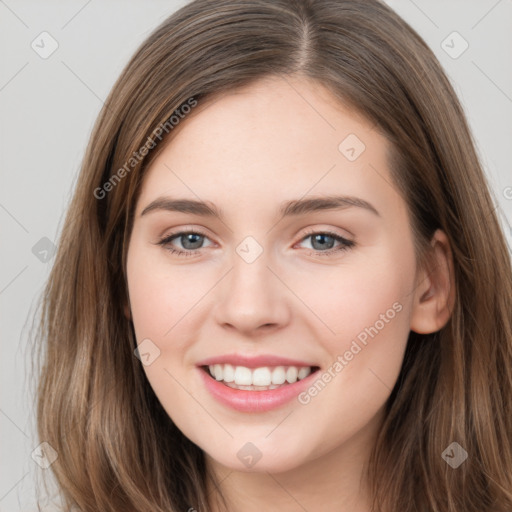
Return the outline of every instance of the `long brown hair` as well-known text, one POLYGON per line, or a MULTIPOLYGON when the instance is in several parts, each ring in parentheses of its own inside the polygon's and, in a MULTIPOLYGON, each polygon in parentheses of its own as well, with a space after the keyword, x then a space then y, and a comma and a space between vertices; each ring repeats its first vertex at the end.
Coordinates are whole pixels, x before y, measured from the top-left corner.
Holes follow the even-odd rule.
POLYGON ((166 134, 173 130, 172 114, 186 124, 184 105, 204 102, 215 94, 232 91, 266 76, 294 74, 311 78, 326 86, 342 103, 353 106, 391 141, 393 179, 408 205, 419 259, 437 227, 447 234, 453 253, 457 296, 450 320, 442 330, 428 335, 410 334, 402 370, 386 406, 386 416, 367 468, 376 511, 503 512, 512 510, 512 274, 510 256, 463 110, 437 59, 417 33, 386 5, 376 0, 196 0, 181 8, 157 28, 138 49, 115 84, 96 122, 60 237, 56 259, 42 299, 38 344, 41 361, 37 416, 39 437, 59 454, 51 467, 68 508, 73 505, 86 512, 210 510, 211 498, 206 494, 208 475, 203 452, 177 429, 156 398, 134 353, 136 342, 132 324, 122 312, 128 302, 125 264, 134 208, 146 169, 163 148, 166 134), (468 459, 455 470, 441 454, 455 441, 468 453, 468 459))

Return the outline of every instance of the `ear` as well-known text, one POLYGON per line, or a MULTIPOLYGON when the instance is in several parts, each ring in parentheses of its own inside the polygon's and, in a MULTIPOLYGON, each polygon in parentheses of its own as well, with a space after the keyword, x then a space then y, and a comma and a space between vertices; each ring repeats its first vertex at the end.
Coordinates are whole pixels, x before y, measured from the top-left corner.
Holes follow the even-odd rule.
POLYGON ((445 326, 451 315, 455 300, 455 283, 452 251, 447 236, 442 230, 438 229, 434 234, 431 241, 431 247, 427 256, 426 268, 418 270, 414 294, 410 330, 420 334, 427 334, 435 332, 445 326))

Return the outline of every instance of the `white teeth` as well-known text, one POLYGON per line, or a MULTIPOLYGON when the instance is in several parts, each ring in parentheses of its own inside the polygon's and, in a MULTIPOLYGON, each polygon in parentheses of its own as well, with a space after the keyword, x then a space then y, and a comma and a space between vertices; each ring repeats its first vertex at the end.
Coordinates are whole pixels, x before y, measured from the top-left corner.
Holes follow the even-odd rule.
POLYGON ((297 380, 298 375, 298 371, 296 367, 290 366, 286 371, 286 378, 287 382, 292 383, 296 382, 297 380))
POLYGON ((229 364, 225 364, 223 370, 223 381, 226 382, 234 382, 235 370, 233 366, 229 364))
POLYGON ((272 367, 261 367, 252 369, 241 366, 235 366, 228 364, 216 364, 209 366, 210 375, 218 381, 222 381, 243 387, 248 386, 259 386, 263 387, 270 386, 278 386, 287 383, 292 384, 307 377, 311 372, 311 367, 298 367, 292 366, 286 367, 282 366, 272 367))
POLYGON ((220 364, 216 364, 215 366, 214 364, 214 376, 216 380, 222 380, 223 376, 223 369, 221 365, 220 364))
MULTIPOLYGON (((252 385, 259 386, 269 386, 272 382, 270 369, 267 366, 262 368, 258 368, 253 370, 252 375, 252 385)), ((236 381, 234 382, 239 384, 236 381)))
POLYGON ((282 366, 278 366, 273 369, 272 374, 272 383, 275 384, 283 384, 286 380, 286 369, 282 366))
POLYGON ((308 376, 311 372, 311 368, 300 368, 298 372, 298 378, 299 380, 303 379, 308 376))
POLYGON ((252 373, 250 369, 242 366, 237 366, 235 369, 234 380, 235 384, 240 385, 245 385, 249 386, 252 385, 252 373))

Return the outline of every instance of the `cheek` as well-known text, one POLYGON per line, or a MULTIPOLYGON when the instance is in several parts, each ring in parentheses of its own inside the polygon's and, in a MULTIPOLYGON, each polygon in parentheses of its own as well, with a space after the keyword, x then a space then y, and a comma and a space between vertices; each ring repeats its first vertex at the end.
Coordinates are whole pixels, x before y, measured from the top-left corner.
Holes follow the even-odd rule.
POLYGON ((134 250, 128 260, 127 270, 128 274, 128 287, 133 320, 138 342, 145 337, 161 341, 170 337, 172 331, 179 330, 183 319, 187 317, 194 305, 204 296, 208 289, 205 281, 192 267, 164 265, 162 259, 153 262, 142 256, 142 251, 138 252, 134 250))
POLYGON ((144 364, 143 369, 151 386, 171 418, 171 411, 188 410, 190 398, 180 385, 185 379, 187 369, 184 364, 186 352, 194 332, 194 306, 208 290, 207 282, 195 273, 180 266, 170 266, 160 259, 151 258, 143 249, 132 247, 129 252, 127 266, 128 288, 132 318, 137 344, 145 343, 151 356, 150 364, 144 364))
POLYGON ((301 273, 300 279, 295 279, 294 291, 302 298, 312 312, 325 327, 323 339, 328 341, 331 346, 330 354, 343 348, 367 328, 377 323, 377 329, 390 331, 390 326, 408 322, 407 314, 403 314, 409 305, 414 269, 412 262, 407 259, 397 263, 396 258, 381 256, 377 264, 361 261, 354 265, 342 264, 322 272, 312 273, 301 273))
MULTIPOLYGON (((319 275, 304 277, 297 281, 300 296, 308 298, 307 305, 322 322, 318 338, 328 356, 324 366, 324 373, 331 372, 325 378, 327 392, 322 394, 327 401, 340 404, 339 410, 341 414, 348 409, 359 410, 363 406, 368 413, 382 406, 394 386, 401 367, 410 329, 411 294, 415 265, 412 250, 405 248, 401 254, 390 247, 369 259, 362 259, 355 265, 341 265, 330 270, 323 277, 319 275)), ((304 404, 310 399, 305 395, 304 404)), ((320 383, 318 389, 324 389, 320 383)), ((312 390, 312 399, 316 392, 312 390)))
POLYGON ((215 276, 212 269, 195 266, 178 265, 169 263, 164 256, 152 254, 139 247, 133 247, 129 253, 127 263, 128 287, 132 317, 137 343, 147 343, 151 353, 158 354, 150 364, 144 365, 143 368, 152 387, 160 401, 171 417, 171 411, 187 410, 190 405, 190 397, 180 384, 187 382, 186 389, 192 393, 200 382, 195 380, 190 382, 190 370, 193 363, 190 358, 190 349, 201 336, 200 330, 203 322, 205 305, 209 299, 208 293, 215 283, 215 276))

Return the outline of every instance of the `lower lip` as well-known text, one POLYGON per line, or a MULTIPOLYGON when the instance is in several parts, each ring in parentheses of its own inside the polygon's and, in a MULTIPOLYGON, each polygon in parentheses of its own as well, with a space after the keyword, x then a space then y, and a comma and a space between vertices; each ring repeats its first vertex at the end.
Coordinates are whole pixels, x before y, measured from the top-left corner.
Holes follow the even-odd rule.
POLYGON ((234 389, 216 380, 206 371, 202 368, 199 368, 206 387, 215 399, 221 403, 241 412, 253 412, 257 413, 269 411, 277 408, 289 402, 307 388, 313 378, 316 378, 318 370, 312 373, 307 377, 292 384, 284 385, 282 387, 271 390, 259 391, 253 391, 234 389))

